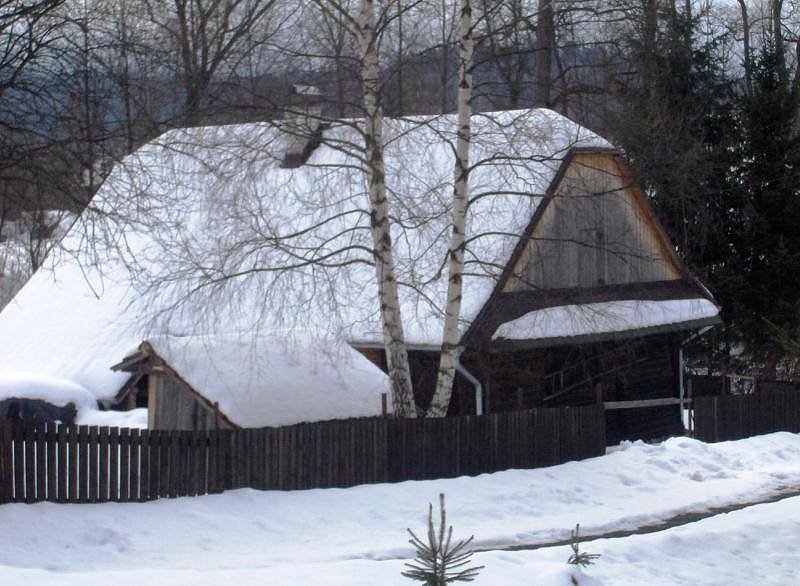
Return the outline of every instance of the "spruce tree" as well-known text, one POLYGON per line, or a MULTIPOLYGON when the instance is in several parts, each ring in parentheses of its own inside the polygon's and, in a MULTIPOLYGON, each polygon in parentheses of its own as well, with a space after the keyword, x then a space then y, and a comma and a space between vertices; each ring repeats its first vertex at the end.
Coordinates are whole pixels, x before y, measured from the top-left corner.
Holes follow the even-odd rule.
POLYGON ((737 164, 730 175, 730 190, 737 193, 730 206, 735 211, 737 229, 730 234, 730 255, 720 286, 725 319, 737 330, 745 356, 762 367, 762 375, 774 378, 778 362, 785 353, 785 348, 775 330, 776 325, 783 334, 796 339, 800 331, 800 185, 800 142, 796 133, 798 97, 788 80, 779 70, 781 61, 773 45, 766 42, 754 63, 752 96, 742 96, 738 132, 737 164))
POLYGON ((416 558, 413 562, 405 564, 409 569, 401 574, 416 581, 422 582, 429 586, 442 586, 455 582, 472 582, 484 566, 468 567, 473 552, 467 549, 474 537, 452 544, 452 526, 446 529, 446 516, 444 498, 444 494, 440 494, 440 524, 438 530, 434 527, 432 507, 429 503, 429 513, 427 535, 427 541, 422 541, 411 529, 407 529, 411 537, 409 541, 416 549, 416 558))

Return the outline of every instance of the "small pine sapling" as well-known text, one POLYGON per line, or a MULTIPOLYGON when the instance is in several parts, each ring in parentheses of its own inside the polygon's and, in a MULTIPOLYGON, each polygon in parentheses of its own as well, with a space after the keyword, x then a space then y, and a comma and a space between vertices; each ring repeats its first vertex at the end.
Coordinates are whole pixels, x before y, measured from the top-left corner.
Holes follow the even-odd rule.
POLYGON ((571 531, 571 547, 573 551, 572 555, 568 559, 568 564, 578 565, 582 567, 586 567, 595 563, 594 560, 600 557, 600 554, 595 554, 580 552, 579 547, 580 540, 579 531, 580 524, 576 524, 575 530, 571 531))
POLYGON ((409 569, 401 574, 416 581, 423 582, 428 586, 442 586, 455 582, 470 582, 474 580, 483 566, 467 567, 473 552, 465 548, 472 542, 474 535, 452 546, 452 525, 446 530, 446 518, 444 498, 444 494, 440 494, 440 524, 438 532, 434 526, 432 510, 432 504, 429 504, 429 513, 427 543, 423 542, 413 531, 407 529, 411 537, 409 541, 415 547, 417 556, 413 562, 405 564, 409 569))

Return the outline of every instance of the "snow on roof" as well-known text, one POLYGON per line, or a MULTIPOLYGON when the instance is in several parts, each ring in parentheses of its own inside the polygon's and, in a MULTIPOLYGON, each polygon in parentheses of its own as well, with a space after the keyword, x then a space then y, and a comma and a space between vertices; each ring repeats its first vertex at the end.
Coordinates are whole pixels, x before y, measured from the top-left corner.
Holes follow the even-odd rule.
POLYGON ((156 353, 181 375, 184 380, 211 402, 218 402, 221 411, 235 424, 247 427, 288 425, 302 421, 316 421, 381 414, 381 393, 389 393, 388 378, 359 352, 337 340, 299 334, 291 337, 223 335, 219 336, 162 336, 148 340, 156 353))
MULTIPOLYGON (((369 207, 358 120, 344 120, 325 130, 324 141, 305 165, 295 169, 281 168, 287 136, 277 125, 266 123, 173 130, 144 146, 116 166, 85 213, 76 221, 61 246, 0 315, 0 335, 4 340, 0 369, 26 370, 75 381, 100 398, 112 398, 128 376, 108 369, 142 341, 159 336, 264 335, 278 331, 313 330, 324 340, 382 342, 369 227, 369 207)), ((550 110, 535 109, 475 115, 466 271, 462 312, 464 329, 487 300, 516 243, 568 151, 574 147, 609 149, 609 143, 550 110)), ((454 164, 455 116, 385 120, 386 175, 394 223, 393 237, 407 341, 432 345, 440 342, 454 164)), ((230 361, 246 366, 246 359, 229 354, 230 361)), ((190 369, 179 373, 191 379, 190 369)))
POLYGON ((657 301, 649 300, 628 300, 578 305, 570 305, 553 307, 530 312, 516 319, 500 325, 493 335, 493 340, 530 340, 554 338, 562 338, 629 331, 715 318, 718 314, 718 308, 707 298, 657 301))
POLYGON ((97 408, 95 397, 85 388, 73 382, 47 376, 37 373, 4 371, 0 371, 0 401, 16 398, 20 398, 41 400, 60 407, 73 403, 78 410, 97 408))

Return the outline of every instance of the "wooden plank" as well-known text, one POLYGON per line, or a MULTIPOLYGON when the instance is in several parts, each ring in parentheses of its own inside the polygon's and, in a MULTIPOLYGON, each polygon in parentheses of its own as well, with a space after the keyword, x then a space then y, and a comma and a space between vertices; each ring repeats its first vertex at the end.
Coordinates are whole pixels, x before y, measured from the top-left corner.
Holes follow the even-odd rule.
MULTIPOLYGON (((281 427, 276 429, 277 435, 277 448, 279 456, 279 479, 278 486, 279 490, 288 490, 290 486, 289 477, 290 479, 290 465, 291 455, 289 441, 290 428, 286 427, 281 427)), ((344 462, 339 462, 339 473, 343 475, 344 462)))
POLYGON ((211 494, 211 464, 212 460, 211 447, 211 442, 210 433, 204 430, 200 432, 201 450, 200 448, 201 459, 200 464, 201 468, 201 494, 211 494))
POLYGON ((150 499, 150 472, 151 468, 150 443, 150 431, 143 428, 140 432, 140 436, 139 440, 140 444, 140 484, 139 501, 145 501, 150 499))
POLYGON ((58 478, 57 463, 57 447, 56 424, 53 422, 47 422, 45 429, 45 437, 47 456, 47 499, 52 502, 58 502, 58 486, 57 482, 58 478))
POLYGON ((164 430, 159 436, 159 469, 160 467, 158 489, 160 498, 168 498, 172 496, 170 483, 172 474, 172 466, 170 450, 170 431, 164 430))
POLYGON ((222 435, 223 443, 224 479, 224 490, 230 490, 235 488, 235 467, 234 450, 236 430, 225 430, 222 435))
MULTIPOLYGON (((659 398, 655 399, 638 400, 624 401, 607 401, 603 403, 606 410, 626 409, 641 408, 656 407, 672 405, 680 405, 682 401, 680 398, 659 398)), ((689 401, 683 400, 684 404, 689 401)))
POLYGON ((80 457, 78 453, 78 425, 70 425, 67 434, 68 441, 67 448, 67 456, 69 464, 69 502, 74 503, 80 502, 78 488, 78 468, 80 464, 80 457))
POLYGON ((5 437, 4 436, 5 423, 0 422, 0 505, 10 501, 7 490, 6 467, 6 452, 4 444, 5 437))
POLYGON ((79 472, 78 479, 79 483, 78 498, 80 502, 85 503, 90 502, 88 497, 89 477, 88 440, 88 426, 80 425, 78 432, 78 455, 77 462, 79 466, 79 472))
POLYGON ((99 502, 99 447, 98 443, 99 432, 97 426, 91 426, 88 431, 89 435, 88 437, 89 457, 88 463, 89 465, 89 490, 88 497, 90 502, 99 502))
POLYGON ((99 428, 98 435, 98 498, 99 502, 107 502, 109 499, 109 428, 105 426, 99 428))
POLYGON ((202 495, 207 493, 206 482, 206 464, 207 448, 206 435, 205 431, 194 431, 193 436, 194 458, 193 462, 194 466, 193 473, 193 491, 195 495, 202 495))
POLYGON ((256 476, 256 486, 261 490, 266 490, 266 432, 264 428, 260 428, 255 430, 257 446, 257 464, 255 472, 256 476))
POLYGON ((13 502, 25 502, 25 471, 24 432, 21 423, 13 423, 13 440, 14 474, 14 495, 13 502))
POLYGON ((149 446, 149 458, 150 462, 149 471, 149 480, 148 500, 154 500, 160 498, 161 494, 161 472, 162 468, 161 463, 161 430, 149 430, 149 436, 148 440, 149 446))
POLYGON ((119 442, 119 427, 111 427, 109 430, 109 501, 118 502, 120 497, 119 484, 119 471, 120 465, 119 442))
POLYGON ((206 462, 207 476, 207 490, 209 494, 215 494, 219 492, 218 488, 219 484, 218 471, 218 448, 217 450, 219 432, 211 429, 207 434, 207 458, 206 462))
MULTIPOLYGON (((280 455, 278 447, 278 431, 274 428, 269 428, 264 430, 266 437, 265 441, 266 447, 267 469, 267 479, 265 484, 267 490, 277 490, 280 486, 279 468, 280 462, 280 455)), ((332 466, 332 462, 329 464, 332 466)))
POLYGON ((47 500, 46 456, 45 429, 45 424, 41 423, 36 426, 35 431, 36 473, 36 490, 35 501, 43 501, 47 500))
POLYGON ((58 454, 58 502, 66 503, 69 497, 68 486, 68 472, 69 468, 68 461, 68 447, 67 426, 62 424, 58 426, 57 434, 58 454))
POLYGON ((0 424, 0 502, 5 503, 13 501, 14 470, 13 465, 13 437, 11 427, 7 422, 0 424))
POLYGON ((245 470, 244 461, 242 455, 245 449, 245 441, 246 431, 243 429, 239 429, 234 432, 233 451, 232 455, 233 467, 233 488, 241 488, 244 483, 245 470))
POLYGON ((189 496, 191 492, 192 464, 192 456, 191 431, 182 431, 180 434, 180 462, 181 474, 178 489, 179 496, 189 496))
POLYGON ((188 430, 185 435, 186 453, 185 461, 186 469, 186 478, 184 487, 186 496, 196 496, 197 494, 195 486, 196 471, 195 456, 195 441, 194 432, 188 430))
POLYGON ((257 460, 258 458, 258 463, 256 472, 257 476, 257 485, 259 489, 266 490, 266 472, 267 468, 266 457, 266 429, 258 429, 256 430, 258 449, 257 460))
POLYGON ((184 432, 179 430, 172 430, 170 433, 170 497, 174 498, 181 496, 182 470, 183 463, 182 458, 183 457, 182 440, 184 432))
POLYGON ((130 429, 130 460, 129 489, 128 496, 131 501, 141 501, 140 476, 140 429, 130 429))
POLYGON ((25 503, 31 503, 36 501, 36 470, 35 447, 35 428, 29 424, 23 426, 24 434, 25 450, 25 503))
POLYGON ((190 473, 190 446, 188 440, 188 436, 189 432, 185 431, 179 431, 177 437, 178 441, 177 448, 177 458, 178 468, 176 492, 177 496, 186 496, 189 492, 188 488, 190 473))
POLYGON ((119 473, 119 498, 120 502, 128 502, 130 498, 129 482, 130 476, 130 428, 120 428, 119 432, 119 452, 120 456, 119 473))

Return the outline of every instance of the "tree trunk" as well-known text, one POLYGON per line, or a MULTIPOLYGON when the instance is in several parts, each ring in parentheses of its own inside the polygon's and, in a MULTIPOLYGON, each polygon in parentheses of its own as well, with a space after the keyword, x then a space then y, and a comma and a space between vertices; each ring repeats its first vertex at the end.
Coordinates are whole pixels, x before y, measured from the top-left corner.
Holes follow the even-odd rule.
POLYGON ((441 6, 442 14, 442 31, 441 41, 442 59, 440 75, 441 89, 441 97, 440 112, 443 114, 447 112, 449 108, 448 84, 449 80, 449 54, 448 37, 446 28, 447 16, 447 4, 445 0, 442 0, 441 6))
POLYGON ((534 101, 535 105, 541 107, 548 107, 550 103, 550 98, 552 82, 552 60, 555 43, 555 33, 553 0, 539 0, 537 23, 536 72, 536 79, 534 101))
POLYGON ((751 51, 751 37, 749 16, 745 0, 738 0, 741 13, 743 32, 744 71, 745 73, 745 86, 746 94, 748 98, 752 96, 752 74, 751 51))
POLYGON ((657 0, 645 0, 643 4, 644 10, 642 28, 642 55, 641 72, 644 88, 646 93, 651 93, 653 88, 656 74, 654 70, 655 66, 656 44, 657 40, 658 18, 658 5, 657 0))
POLYGON ((359 15, 359 39, 362 55, 362 77, 365 120, 365 136, 369 193, 371 208, 371 231, 373 239, 376 274, 379 292, 383 335, 389 376, 391 380, 393 404, 395 415, 403 417, 415 417, 416 413, 407 352, 404 336, 390 229, 389 208, 386 192, 382 132, 382 114, 379 101, 379 90, 380 78, 378 48, 375 30, 374 0, 361 0, 359 15))
POLYGON ((436 389, 428 411, 428 417, 444 417, 447 413, 451 398, 458 353, 458 344, 460 339, 459 320, 462 297, 466 230, 466 216, 469 193, 469 155, 471 140, 471 99, 472 77, 471 73, 473 49, 471 5, 469 0, 462 0, 459 33, 458 131, 457 136, 451 240, 449 255, 447 302, 441 354, 436 389))
POLYGON ((772 32, 778 72, 782 90, 787 90, 789 86, 785 52, 785 47, 782 24, 782 12, 783 0, 771 0, 772 24, 772 32))

